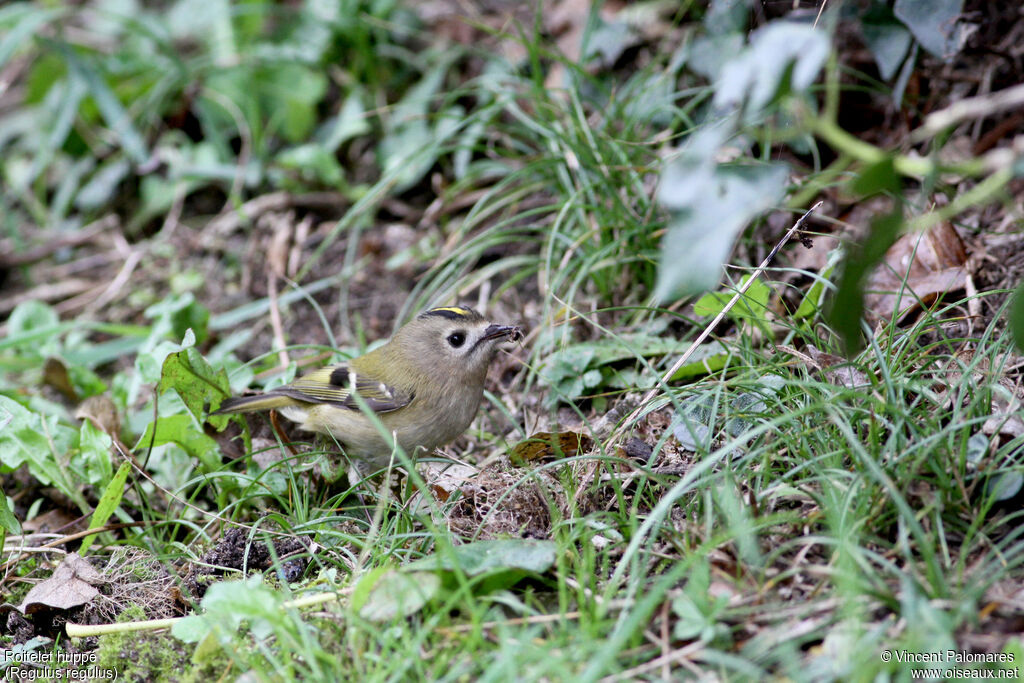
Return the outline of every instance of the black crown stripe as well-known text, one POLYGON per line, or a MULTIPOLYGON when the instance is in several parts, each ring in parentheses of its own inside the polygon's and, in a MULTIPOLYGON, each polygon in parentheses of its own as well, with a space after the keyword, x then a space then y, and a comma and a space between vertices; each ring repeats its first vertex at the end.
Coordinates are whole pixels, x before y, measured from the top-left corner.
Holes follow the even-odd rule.
POLYGON ((475 319, 480 318, 479 314, 471 309, 455 306, 450 307, 440 307, 429 310, 420 315, 421 318, 432 316, 436 316, 454 320, 465 319, 475 319))

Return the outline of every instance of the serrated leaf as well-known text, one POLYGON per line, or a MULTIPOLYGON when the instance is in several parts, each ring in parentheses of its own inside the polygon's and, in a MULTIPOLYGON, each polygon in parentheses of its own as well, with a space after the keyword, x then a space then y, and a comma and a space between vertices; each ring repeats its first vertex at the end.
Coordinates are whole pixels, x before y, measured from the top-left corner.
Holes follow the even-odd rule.
POLYGON ((171 389, 175 390, 197 422, 201 421, 205 407, 215 400, 219 401, 231 393, 227 373, 222 369, 216 372, 195 348, 188 348, 168 355, 163 363, 160 380, 157 387, 158 392, 163 393, 171 389))

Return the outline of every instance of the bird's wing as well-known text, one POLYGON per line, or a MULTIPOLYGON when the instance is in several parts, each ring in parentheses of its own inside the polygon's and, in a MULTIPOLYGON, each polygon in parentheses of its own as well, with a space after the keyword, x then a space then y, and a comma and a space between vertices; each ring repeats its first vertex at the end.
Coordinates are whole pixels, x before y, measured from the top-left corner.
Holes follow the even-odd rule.
POLYGON ((359 403, 352 393, 353 388, 373 412, 382 413, 397 410, 409 404, 414 397, 413 393, 400 390, 393 386, 356 372, 347 364, 341 363, 324 367, 298 378, 289 384, 274 389, 267 394, 282 394, 296 400, 308 403, 326 403, 349 409, 359 410, 359 403))

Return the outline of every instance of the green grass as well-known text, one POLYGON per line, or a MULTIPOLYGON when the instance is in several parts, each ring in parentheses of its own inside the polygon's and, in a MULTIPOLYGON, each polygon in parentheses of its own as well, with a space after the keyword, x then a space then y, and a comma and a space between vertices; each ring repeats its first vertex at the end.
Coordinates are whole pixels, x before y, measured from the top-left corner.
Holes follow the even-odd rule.
MULTIPOLYGON (((865 74, 839 89, 840 63, 827 63, 823 88, 780 80, 775 96, 740 118, 711 115, 718 78, 674 52, 681 25, 698 38, 711 32, 702 9, 690 6, 665 23, 667 34, 622 47, 592 15, 583 38, 619 53, 609 62, 565 55, 527 23, 504 33, 483 21, 478 35, 521 50, 514 64, 487 45, 446 43, 400 2, 348 2, 332 17, 310 6, 255 2, 171 10, 22 3, 0 9, 0 66, 10 69, 20 100, 0 93, 1 241, 15 253, 108 219, 117 237, 90 240, 5 269, 11 286, 43 296, 47 282, 95 273, 100 285, 114 280, 128 248, 142 255, 128 279, 95 311, 55 298, 18 304, 0 327, 0 485, 6 494, 3 599, 19 605, 27 583, 48 578, 63 555, 33 549, 57 538, 74 516, 85 525, 121 463, 134 466, 113 521, 143 524, 107 530, 87 551, 99 570, 124 576, 124 547, 141 555, 137 587, 106 598, 133 621, 162 615, 169 601, 192 617, 170 631, 100 636, 101 663, 136 645, 149 654, 130 672, 151 680, 214 680, 248 674, 257 680, 641 680, 716 677, 731 680, 910 680, 910 664, 881 654, 980 651, 977 638, 996 630, 987 647, 1021 658, 1020 639, 995 627, 1023 574, 1024 544, 1017 529, 1021 439, 991 420, 1018 416, 1016 351, 1005 324, 1008 291, 994 287, 958 301, 955 294, 903 320, 875 324, 818 309, 820 283, 826 301, 860 299, 864 282, 844 283, 839 271, 795 274, 779 264, 717 330, 708 365, 689 363, 684 379, 659 380, 729 297, 651 299, 675 263, 665 243, 686 238, 693 208, 677 208, 688 183, 657 190, 674 158, 698 165, 689 181, 749 194, 769 162, 787 164, 786 192, 769 204, 794 220, 810 193, 885 202, 904 228, 936 216, 902 199, 922 161, 851 143, 836 131, 829 103, 858 88, 889 88, 865 74), (527 325, 528 338, 489 390, 487 407, 451 454, 485 468, 455 484, 425 467, 393 482, 347 482, 331 443, 286 443, 266 428, 230 440, 206 408, 229 392, 276 385, 302 371, 301 360, 322 352, 348 358, 429 304, 466 301, 527 325), (301 256, 275 301, 263 291, 270 233, 309 217, 311 236, 287 245, 301 256), (584 432, 594 447, 514 466, 507 456, 517 442, 537 431, 584 432), (647 390, 657 387, 654 401, 626 433, 653 448, 649 461, 626 457, 611 436, 647 390), (19 537, 18 524, 55 509, 65 512, 53 537, 19 537), (284 318, 289 365, 281 369, 267 312, 277 307, 284 318), (729 128, 726 142, 701 157, 693 150, 711 120, 729 128), (275 192, 287 192, 291 205, 251 216, 242 206, 275 192), (839 356, 862 341, 843 377, 808 349, 839 356), (147 592, 147 580, 163 570, 183 597, 147 592), (680 443, 684 419, 702 431, 692 450, 680 443), (302 608, 288 602, 335 591, 336 600, 302 608), (952 328, 976 304, 986 324, 952 328), (217 216, 236 218, 238 227, 214 235, 217 216), (174 362, 191 370, 169 380, 174 362), (826 144, 837 158, 822 166, 826 144)), ((757 263, 780 233, 758 221, 739 238, 735 265, 757 263)), ((27 646, 48 652, 92 646, 29 619, 45 638, 27 646)), ((709 234, 738 215, 712 203, 703 221, 709 234)), ((1010 186, 993 172, 997 188, 966 209, 977 212, 1010 186)), ((982 177, 968 161, 940 171, 982 177)), ((730 267, 725 294, 741 280, 730 267)), ((0 639, 14 646, 13 626, 0 639)))

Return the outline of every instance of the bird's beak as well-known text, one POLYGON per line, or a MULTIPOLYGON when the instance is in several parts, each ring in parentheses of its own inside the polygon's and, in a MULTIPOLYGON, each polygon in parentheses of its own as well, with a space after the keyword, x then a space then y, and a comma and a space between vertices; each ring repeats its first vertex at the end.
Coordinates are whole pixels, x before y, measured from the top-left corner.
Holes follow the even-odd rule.
POLYGON ((506 337, 513 342, 522 339, 523 335, 521 328, 517 326, 513 326, 492 324, 486 328, 480 340, 486 340, 497 339, 502 337, 506 337))

